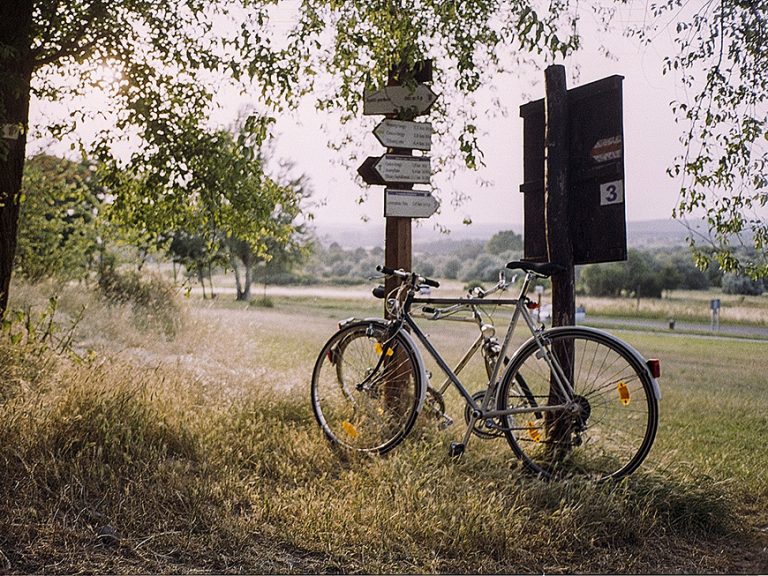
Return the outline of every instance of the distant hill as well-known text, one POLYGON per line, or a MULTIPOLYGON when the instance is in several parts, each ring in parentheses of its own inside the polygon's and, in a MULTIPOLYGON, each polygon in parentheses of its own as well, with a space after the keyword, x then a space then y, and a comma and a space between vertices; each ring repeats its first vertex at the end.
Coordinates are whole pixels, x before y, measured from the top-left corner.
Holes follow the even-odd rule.
MULTIPOLYGON (((421 245, 443 243, 448 251, 453 243, 472 240, 485 242, 498 231, 511 229, 522 234, 523 227, 521 223, 507 223, 460 225, 454 227, 446 234, 432 228, 430 224, 423 224, 413 226, 413 244, 416 249, 421 245)), ((629 222, 627 226, 628 244, 630 248, 645 248, 665 246, 683 246, 689 232, 681 222, 669 219, 629 222)), ((385 230, 384 222, 370 223, 355 223, 348 225, 325 225, 316 222, 316 234, 323 243, 328 245, 334 242, 345 248, 384 246, 385 230)))
POLYGON ((691 233, 682 222, 670 219, 628 222, 627 227, 627 239, 629 248, 644 248, 666 246, 681 246, 686 245, 686 239, 691 233))
MULTIPOLYGON (((327 244, 334 242, 345 248, 384 246, 385 230, 384 223, 356 223, 348 225, 325 225, 316 221, 315 225, 318 238, 327 244)), ((455 241, 473 240, 486 241, 493 235, 501 230, 513 229, 521 234, 523 224, 486 224, 458 225, 450 229, 449 233, 443 233, 434 229, 431 224, 413 225, 413 245, 443 241, 455 241)))

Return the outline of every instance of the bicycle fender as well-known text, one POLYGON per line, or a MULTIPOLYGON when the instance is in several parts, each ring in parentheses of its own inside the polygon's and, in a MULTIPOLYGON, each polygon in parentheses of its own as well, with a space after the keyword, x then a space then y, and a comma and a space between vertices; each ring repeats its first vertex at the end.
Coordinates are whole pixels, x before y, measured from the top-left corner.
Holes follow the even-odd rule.
MULTIPOLYGON (((635 348, 625 341, 620 339, 605 331, 590 327, 584 326, 578 326, 579 329, 607 338, 620 342, 642 367, 645 370, 653 388, 655 399, 660 402, 662 395, 660 386, 656 378, 654 378, 647 365, 646 360, 635 348)), ((544 336, 573 328, 572 326, 550 328, 541 335, 544 336)), ((519 348, 522 348, 534 339, 532 338, 519 348)))
POLYGON ((426 392, 428 385, 428 376, 422 356, 411 335, 406 330, 401 330, 401 334, 413 349, 421 376, 422 388, 421 386, 420 396, 416 410, 417 414, 420 414, 426 399, 426 392))

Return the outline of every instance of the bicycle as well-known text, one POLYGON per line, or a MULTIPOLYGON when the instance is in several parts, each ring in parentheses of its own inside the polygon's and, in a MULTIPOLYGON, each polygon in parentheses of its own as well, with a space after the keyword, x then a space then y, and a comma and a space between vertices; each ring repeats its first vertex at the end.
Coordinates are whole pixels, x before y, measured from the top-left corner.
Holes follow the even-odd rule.
POLYGON ((521 318, 532 336, 512 354, 502 374, 502 362, 495 362, 482 398, 474 398, 416 323, 410 312, 413 304, 455 306, 468 304, 467 299, 418 297, 421 286, 439 287, 439 283, 416 273, 379 267, 382 273, 400 278, 401 282, 391 298, 393 319, 371 318, 346 322, 323 348, 314 367, 311 388, 313 412, 328 439, 334 444, 357 451, 384 454, 398 445, 412 429, 427 397, 428 377, 416 341, 422 345, 466 402, 470 417, 462 442, 451 442, 451 456, 462 456, 472 435, 481 430, 503 434, 516 457, 520 459, 527 469, 546 479, 570 473, 583 472, 599 481, 622 478, 637 469, 650 451, 658 425, 660 361, 644 359, 633 347, 608 333, 588 327, 572 326, 545 329, 535 324, 531 311, 536 305, 526 296, 534 279, 548 277, 562 270, 557 264, 514 261, 506 267, 526 273, 517 299, 484 299, 485 304, 514 306, 514 311, 498 354, 505 359, 512 337, 521 318))
MULTIPOLYGON (((509 361, 508 357, 501 357, 501 345, 496 336, 496 328, 491 314, 485 310, 489 297, 497 293, 505 291, 516 279, 509 281, 502 269, 497 284, 488 290, 478 287, 473 288, 460 303, 447 306, 443 308, 424 305, 419 309, 421 313, 418 317, 431 321, 451 321, 476 324, 479 333, 453 369, 453 373, 458 376, 479 350, 481 354, 482 362, 487 378, 492 379, 496 362, 500 360, 506 365, 509 361)), ((438 421, 440 429, 444 429, 453 424, 453 419, 445 413, 445 403, 443 396, 452 384, 450 377, 446 377, 440 386, 433 388, 431 384, 427 383, 427 404, 438 421)), ((489 430, 485 428, 483 420, 476 420, 474 431, 475 435, 483 439, 499 438, 502 434, 500 430, 489 430)), ((485 390, 481 390, 471 395, 476 403, 482 403, 485 390)), ((471 406, 465 403, 464 421, 469 424, 471 416, 471 406)), ((383 299, 383 293, 374 289, 374 295, 383 299)))

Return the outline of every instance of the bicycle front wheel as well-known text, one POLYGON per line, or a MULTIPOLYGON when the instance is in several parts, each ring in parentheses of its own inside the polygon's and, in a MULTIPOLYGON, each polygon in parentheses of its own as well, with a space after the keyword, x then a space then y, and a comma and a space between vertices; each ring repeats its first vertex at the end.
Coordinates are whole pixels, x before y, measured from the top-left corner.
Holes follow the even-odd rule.
POLYGON ((579 327, 563 327, 550 330, 541 335, 539 342, 532 339, 524 345, 512 360, 502 379, 497 398, 497 409, 502 410, 518 409, 522 411, 501 418, 507 440, 515 454, 532 471, 545 478, 582 472, 598 481, 621 478, 634 471, 646 457, 654 440, 658 423, 658 403, 651 374, 643 360, 629 347, 611 335, 595 330, 579 327), (560 398, 552 384, 554 380, 553 370, 558 371, 569 380, 569 399, 560 398))
POLYGON ((311 387, 312 406, 316 418, 329 440, 336 444, 353 450, 383 454, 398 445, 412 428, 422 404, 424 383, 417 354, 409 340, 400 332, 391 337, 387 323, 379 321, 361 321, 345 326, 330 339, 321 351, 314 368, 311 387))

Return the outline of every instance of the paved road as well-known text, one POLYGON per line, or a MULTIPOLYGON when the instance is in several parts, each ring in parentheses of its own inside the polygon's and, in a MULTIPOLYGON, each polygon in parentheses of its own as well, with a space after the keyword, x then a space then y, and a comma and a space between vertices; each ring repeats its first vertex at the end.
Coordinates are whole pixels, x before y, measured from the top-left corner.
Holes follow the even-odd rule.
POLYGON ((670 329, 669 321, 635 318, 622 318, 595 316, 587 316, 582 323, 586 325, 592 325, 596 327, 605 326, 635 327, 639 329, 661 331, 670 333, 681 332, 689 332, 706 333, 715 336, 728 336, 751 337, 768 340, 768 328, 755 326, 737 325, 720 325, 719 330, 712 330, 711 324, 682 321, 675 321, 674 329, 670 329))
MULTIPOLYGON (((768 327, 721 324, 718 331, 712 331, 710 323, 700 323, 684 321, 676 321, 674 330, 670 329, 668 321, 628 317, 622 318, 587 315, 582 324, 598 327, 625 327, 671 333, 688 333, 693 332, 718 336, 733 336, 762 339, 768 340, 768 327)), ((353 299, 367 300, 372 298, 371 293, 372 286, 331 287, 327 286, 309 286, 305 287, 287 286, 268 286, 267 292, 268 296, 298 296, 322 298, 353 299)), ((460 296, 464 295, 463 289, 443 292, 439 296, 460 296)), ((234 293, 234 288, 228 287, 219 287, 217 293, 234 293)), ((254 286, 254 295, 261 295, 263 288, 254 286)))

